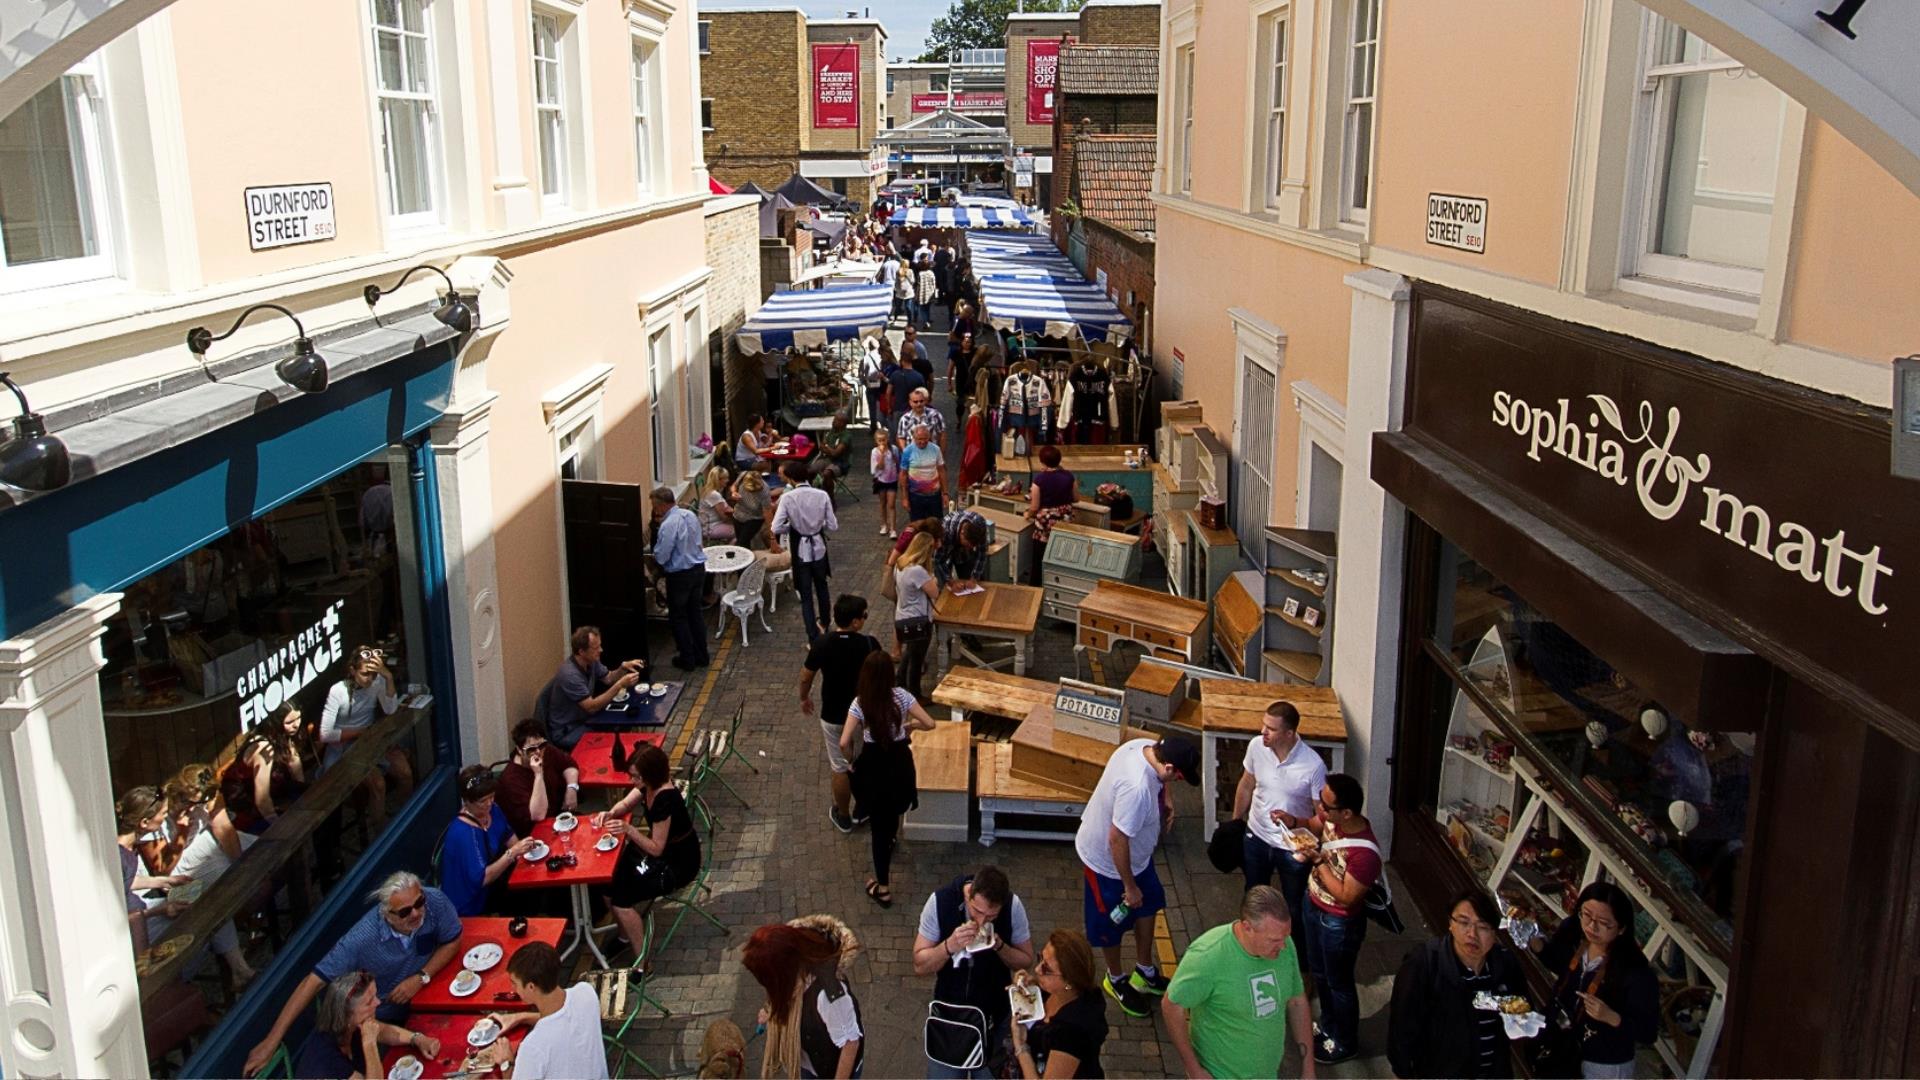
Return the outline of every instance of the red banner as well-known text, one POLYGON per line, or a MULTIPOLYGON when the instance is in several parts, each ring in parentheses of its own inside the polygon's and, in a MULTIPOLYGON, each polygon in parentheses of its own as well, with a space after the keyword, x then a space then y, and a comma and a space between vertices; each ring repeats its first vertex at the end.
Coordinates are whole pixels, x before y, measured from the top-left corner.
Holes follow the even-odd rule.
POLYGON ((813 44, 812 51, 814 82, 813 127, 834 129, 855 128, 859 127, 859 77, 860 57, 858 44, 813 44))
POLYGON ((968 92, 954 94, 950 106, 945 93, 914 94, 911 98, 911 113, 928 113, 951 107, 956 112, 972 112, 1003 113, 1006 108, 1006 96, 1004 92, 968 92))
POLYGON ((1052 125, 1055 113, 1055 100, 1060 44, 1059 39, 1029 39, 1027 46, 1027 100, 1026 119, 1029 124, 1052 125))

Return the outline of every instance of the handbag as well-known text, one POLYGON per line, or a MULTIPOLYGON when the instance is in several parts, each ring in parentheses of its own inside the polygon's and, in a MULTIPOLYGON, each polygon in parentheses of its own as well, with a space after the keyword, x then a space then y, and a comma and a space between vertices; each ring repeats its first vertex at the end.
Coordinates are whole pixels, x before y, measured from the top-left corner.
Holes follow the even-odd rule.
POLYGON ((1405 925, 1396 908, 1393 895, 1385 873, 1384 858, 1375 842, 1362 839, 1342 839, 1322 844, 1322 851, 1344 847, 1358 847, 1370 850, 1382 858, 1382 871, 1380 879, 1367 891, 1363 903, 1363 911, 1367 918, 1390 933, 1398 935, 1405 932, 1405 925))
POLYGON ((1209 860, 1216 869, 1223 873, 1232 873, 1243 869, 1245 855, 1244 842, 1248 828, 1245 819, 1233 819, 1219 823, 1209 843, 1207 851, 1209 860))
POLYGON ((986 1059, 986 1019, 982 1010, 973 1006, 955 1005, 935 1000, 929 1004, 924 1037, 925 1053, 929 1060, 955 1070, 971 1071, 984 1067, 986 1059))
POLYGON ((919 616, 895 621, 895 630, 897 639, 903 642, 916 642, 932 637, 932 619, 927 616, 919 616))

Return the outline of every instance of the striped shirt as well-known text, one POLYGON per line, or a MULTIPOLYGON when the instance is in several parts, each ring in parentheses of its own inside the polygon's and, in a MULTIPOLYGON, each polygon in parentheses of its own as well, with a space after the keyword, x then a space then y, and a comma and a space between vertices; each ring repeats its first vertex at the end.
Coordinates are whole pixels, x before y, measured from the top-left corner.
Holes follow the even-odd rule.
POLYGON ((945 432, 944 416, 936 409, 928 407, 917 412, 911 409, 901 415, 897 425, 896 440, 903 444, 912 442, 913 428, 923 426, 928 429, 930 442, 942 443, 945 432))

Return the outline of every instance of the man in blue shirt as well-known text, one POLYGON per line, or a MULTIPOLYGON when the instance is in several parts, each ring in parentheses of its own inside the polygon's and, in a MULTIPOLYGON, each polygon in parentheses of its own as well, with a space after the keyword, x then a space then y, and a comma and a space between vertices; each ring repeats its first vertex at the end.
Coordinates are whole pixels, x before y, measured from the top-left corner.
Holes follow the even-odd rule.
POLYGON ((630 658, 619 666, 615 675, 601 663, 603 648, 601 634, 596 626, 583 626, 575 629, 570 640, 571 654, 560 666, 546 693, 548 740, 570 752, 585 732, 589 717, 605 709, 619 693, 633 686, 644 675, 645 661, 630 658))
POLYGON ((412 998, 456 959, 463 925, 453 905, 440 890, 425 887, 417 876, 404 870, 391 874, 373 893, 374 907, 358 920, 298 985, 281 1010, 267 1036, 248 1053, 243 1074, 255 1075, 282 1043, 294 1019, 307 1009, 319 992, 337 976, 361 969, 373 975, 380 1003, 375 1017, 390 1024, 405 1021, 412 998))
POLYGON ((671 661, 677 669, 686 671, 709 664, 702 603, 705 592, 706 559, 701 544, 701 531, 697 517, 689 510, 678 506, 672 491, 667 486, 658 486, 651 493, 652 512, 659 526, 653 554, 666 577, 669 621, 678 651, 671 661))

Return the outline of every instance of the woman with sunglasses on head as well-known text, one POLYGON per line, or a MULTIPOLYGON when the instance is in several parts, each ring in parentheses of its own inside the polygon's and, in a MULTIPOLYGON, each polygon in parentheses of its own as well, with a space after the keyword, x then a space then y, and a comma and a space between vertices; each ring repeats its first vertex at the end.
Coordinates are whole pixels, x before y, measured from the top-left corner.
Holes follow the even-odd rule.
MULTIPOLYGON (((322 771, 338 762, 352 742, 366 733, 378 718, 397 712, 399 704, 395 679, 381 650, 366 645, 351 651, 344 678, 330 686, 321 714, 319 740, 323 748, 322 771)), ((404 798, 413 788, 412 764, 400 747, 390 748, 378 769, 370 770, 362 786, 367 795, 367 820, 375 828, 385 820, 389 787, 397 798, 404 798)))
POLYGON ((506 880, 512 866, 536 843, 532 838, 517 836, 505 813, 495 813, 496 779, 487 765, 474 765, 461 770, 456 785, 462 805, 444 835, 439 865, 442 890, 462 917, 506 909, 506 880))
POLYGON ((1083 934, 1069 929, 1056 929, 1048 938, 1029 981, 1022 972, 1015 985, 1028 982, 1039 987, 1044 996, 1044 1015, 1029 1026, 1015 1021, 1011 1026, 1012 1042, 1020 1074, 1026 1080, 1105 1077, 1099 1054, 1109 1030, 1105 1014, 1105 1003, 1091 947, 1083 934))
POLYGON ((1593 1080, 1633 1077, 1637 1046, 1652 1044, 1657 1034, 1660 1015, 1660 992, 1657 976, 1634 935, 1635 906, 1623 889, 1608 881, 1594 881, 1580 893, 1573 917, 1564 920, 1549 941, 1535 937, 1529 944, 1555 981, 1548 1009, 1549 1030, 1544 1035, 1538 1073, 1545 1076, 1576 1075, 1593 1080))
POLYGON ((1470 888, 1455 898, 1443 933, 1408 952, 1394 984, 1389 1021, 1388 1056, 1395 1075, 1402 1079, 1451 1077, 1484 1078, 1516 1075, 1501 1012, 1473 1008, 1474 997, 1483 992, 1498 998, 1528 998, 1525 979, 1517 959, 1498 942, 1499 913, 1492 899, 1482 889, 1470 888))

